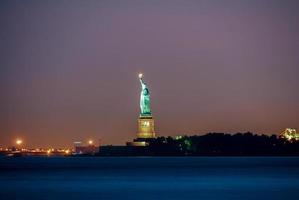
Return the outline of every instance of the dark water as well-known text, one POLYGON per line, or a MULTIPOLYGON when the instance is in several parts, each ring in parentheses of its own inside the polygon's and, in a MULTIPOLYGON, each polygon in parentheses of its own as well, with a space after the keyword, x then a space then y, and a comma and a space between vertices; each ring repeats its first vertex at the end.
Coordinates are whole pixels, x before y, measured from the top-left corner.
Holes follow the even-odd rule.
POLYGON ((0 199, 81 199, 136 199, 140 200, 147 199, 236 199, 240 200, 253 199, 266 199, 270 200, 277 199, 299 199, 299 157, 293 157, 195 157, 174 157, 136 158, 101 158, 97 157, 83 158, 53 158, 21 157, 19 158, 0 158, 0 199))

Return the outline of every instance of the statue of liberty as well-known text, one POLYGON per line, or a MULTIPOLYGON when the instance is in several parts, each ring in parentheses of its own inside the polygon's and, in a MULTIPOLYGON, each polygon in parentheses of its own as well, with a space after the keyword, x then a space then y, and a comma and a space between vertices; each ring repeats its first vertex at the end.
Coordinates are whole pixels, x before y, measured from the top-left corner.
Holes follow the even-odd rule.
POLYGON ((143 80, 142 77, 144 76, 141 74, 139 74, 139 78, 141 85, 142 88, 140 98, 140 116, 151 116, 150 101, 150 95, 149 90, 146 84, 143 80))

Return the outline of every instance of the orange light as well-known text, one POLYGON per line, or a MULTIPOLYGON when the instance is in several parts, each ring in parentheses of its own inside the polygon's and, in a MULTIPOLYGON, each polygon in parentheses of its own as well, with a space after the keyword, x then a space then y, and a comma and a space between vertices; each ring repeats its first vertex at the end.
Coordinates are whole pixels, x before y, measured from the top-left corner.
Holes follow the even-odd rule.
POLYGON ((16 143, 18 145, 20 145, 24 142, 22 140, 18 139, 17 138, 16 143))
POLYGON ((88 142, 89 145, 92 145, 93 143, 92 139, 91 141, 90 139, 88 142))

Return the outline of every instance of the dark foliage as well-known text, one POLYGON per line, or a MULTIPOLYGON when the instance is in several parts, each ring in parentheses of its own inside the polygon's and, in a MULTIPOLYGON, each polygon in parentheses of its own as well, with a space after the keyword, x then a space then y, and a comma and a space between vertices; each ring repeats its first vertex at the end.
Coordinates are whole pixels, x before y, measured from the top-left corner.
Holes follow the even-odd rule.
POLYGON ((155 139, 151 139, 149 143, 149 151, 151 155, 164 156, 177 156, 186 155, 195 156, 199 155, 214 156, 240 156, 244 155, 251 156, 275 155, 277 156, 281 155, 286 155, 290 156, 295 155, 299 155, 299 142, 294 141, 290 142, 283 139, 279 138, 275 135, 270 136, 264 135, 258 135, 248 132, 246 133, 238 133, 233 135, 229 134, 219 133, 211 133, 201 136, 193 135, 195 136, 185 136, 176 138, 168 137, 159 137, 155 139))

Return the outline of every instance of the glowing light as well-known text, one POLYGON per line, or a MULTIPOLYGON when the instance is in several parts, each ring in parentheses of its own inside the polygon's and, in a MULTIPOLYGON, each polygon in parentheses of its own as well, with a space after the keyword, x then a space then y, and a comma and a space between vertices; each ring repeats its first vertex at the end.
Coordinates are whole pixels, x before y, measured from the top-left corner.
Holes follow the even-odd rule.
POLYGON ((89 145, 92 145, 93 143, 92 139, 91 141, 90 139, 88 142, 89 145))
POLYGON ((64 151, 66 152, 64 153, 69 154, 70 152, 70 150, 68 149, 64 151))
POLYGON ((150 125, 149 121, 145 121, 143 124, 145 125, 143 126, 149 126, 150 125))
POLYGON ((138 76, 140 77, 138 78, 142 78, 143 76, 143 74, 141 72, 138 76))
POLYGON ((20 145, 24 142, 22 140, 18 139, 17 138, 16 143, 18 145, 20 145))
POLYGON ((184 137, 180 136, 175 136, 175 139, 178 140, 182 139, 184 137))
POLYGON ((289 141, 296 140, 296 141, 299 140, 299 133, 296 132, 296 129, 292 128, 287 128, 279 135, 283 138, 284 138, 289 141))
POLYGON ((50 154, 51 153, 51 149, 49 149, 48 151, 47 149, 47 154, 50 154))

